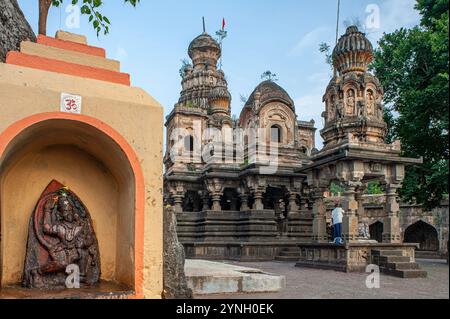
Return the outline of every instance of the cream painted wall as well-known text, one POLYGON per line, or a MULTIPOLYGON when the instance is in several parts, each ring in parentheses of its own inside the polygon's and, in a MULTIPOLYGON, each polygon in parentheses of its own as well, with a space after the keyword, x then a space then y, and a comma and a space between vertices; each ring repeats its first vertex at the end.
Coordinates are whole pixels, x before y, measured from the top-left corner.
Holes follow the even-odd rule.
MULTIPOLYGON (((163 244, 162 229, 162 186, 163 110, 162 106, 143 90, 116 84, 9 65, 0 63, 0 132, 4 131, 7 127, 15 122, 34 114, 46 112, 58 112, 60 107, 60 94, 64 92, 81 95, 83 99, 82 114, 99 119, 112 127, 122 135, 134 149, 140 161, 145 183, 145 221, 144 230, 145 234, 144 263, 144 293, 146 298, 160 298, 163 287, 162 264, 162 250, 163 244)), ((33 194, 40 193, 44 189, 39 185, 34 185, 33 194)))

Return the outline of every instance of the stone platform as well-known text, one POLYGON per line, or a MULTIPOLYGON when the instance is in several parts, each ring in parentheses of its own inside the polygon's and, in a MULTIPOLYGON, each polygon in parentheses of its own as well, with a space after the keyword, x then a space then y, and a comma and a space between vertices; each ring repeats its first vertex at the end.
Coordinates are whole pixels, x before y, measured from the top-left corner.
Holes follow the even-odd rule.
POLYGON ((353 243, 342 245, 326 244, 299 244, 300 252, 299 258, 296 266, 321 269, 327 269, 346 272, 365 272, 368 264, 377 264, 376 253, 380 251, 387 252, 391 251, 400 252, 404 259, 411 263, 415 263, 415 251, 418 245, 416 244, 390 244, 366 242, 368 243, 353 243))
POLYGON ((278 292, 285 288, 286 284, 284 276, 280 276, 267 273, 255 268, 250 268, 230 265, 223 263, 200 260, 186 260, 185 269, 188 285, 196 295, 220 294, 239 293, 255 293, 278 292))

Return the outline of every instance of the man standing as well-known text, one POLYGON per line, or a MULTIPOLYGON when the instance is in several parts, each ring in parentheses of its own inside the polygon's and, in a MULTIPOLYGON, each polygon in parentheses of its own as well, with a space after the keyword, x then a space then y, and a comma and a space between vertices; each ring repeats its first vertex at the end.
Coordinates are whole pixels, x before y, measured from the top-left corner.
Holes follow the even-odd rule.
POLYGON ((335 203, 335 208, 332 212, 333 235, 333 239, 334 239, 333 243, 336 244, 343 244, 342 235, 342 223, 344 211, 340 206, 338 203, 335 203))

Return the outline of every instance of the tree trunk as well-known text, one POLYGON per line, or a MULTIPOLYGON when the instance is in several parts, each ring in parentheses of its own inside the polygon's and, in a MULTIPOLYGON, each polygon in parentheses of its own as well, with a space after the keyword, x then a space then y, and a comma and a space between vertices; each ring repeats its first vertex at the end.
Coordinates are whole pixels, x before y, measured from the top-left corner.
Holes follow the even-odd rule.
POLYGON ((39 29, 38 33, 42 35, 46 35, 47 31, 47 20, 50 7, 52 3, 52 0, 39 0, 39 29))
POLYGON ((31 27, 25 18, 16 0, 1 0, 0 3, 0 62, 5 62, 7 52, 14 50, 19 50, 21 42, 25 40, 36 41, 36 37, 31 27))

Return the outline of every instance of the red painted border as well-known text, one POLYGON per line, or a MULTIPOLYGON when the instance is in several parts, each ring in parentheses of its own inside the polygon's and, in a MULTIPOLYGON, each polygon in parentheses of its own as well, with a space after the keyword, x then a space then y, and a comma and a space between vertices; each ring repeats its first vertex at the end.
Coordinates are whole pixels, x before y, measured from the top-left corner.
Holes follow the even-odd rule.
POLYGON ((134 174, 135 180, 135 295, 130 298, 142 299, 144 297, 143 290, 143 282, 144 243, 144 223, 145 201, 145 187, 143 175, 139 160, 133 149, 124 138, 114 129, 105 123, 95 118, 84 115, 80 115, 57 112, 51 112, 49 113, 42 113, 31 116, 18 121, 13 124, 0 134, 0 159, 2 158, 9 144, 18 136, 28 128, 36 124, 51 120, 57 119, 80 122, 87 124, 96 129, 110 138, 120 147, 125 154, 130 164, 134 174))
POLYGON ((103 69, 87 66, 77 64, 30 55, 15 51, 11 51, 7 53, 6 62, 8 64, 15 65, 37 69, 53 72, 76 76, 86 78, 88 78, 130 86, 130 75, 125 73, 121 73, 103 69))
POLYGON ((105 49, 91 46, 79 43, 58 39, 41 35, 38 35, 37 39, 37 43, 62 49, 67 50, 74 51, 86 54, 91 55, 102 57, 106 57, 105 49))

